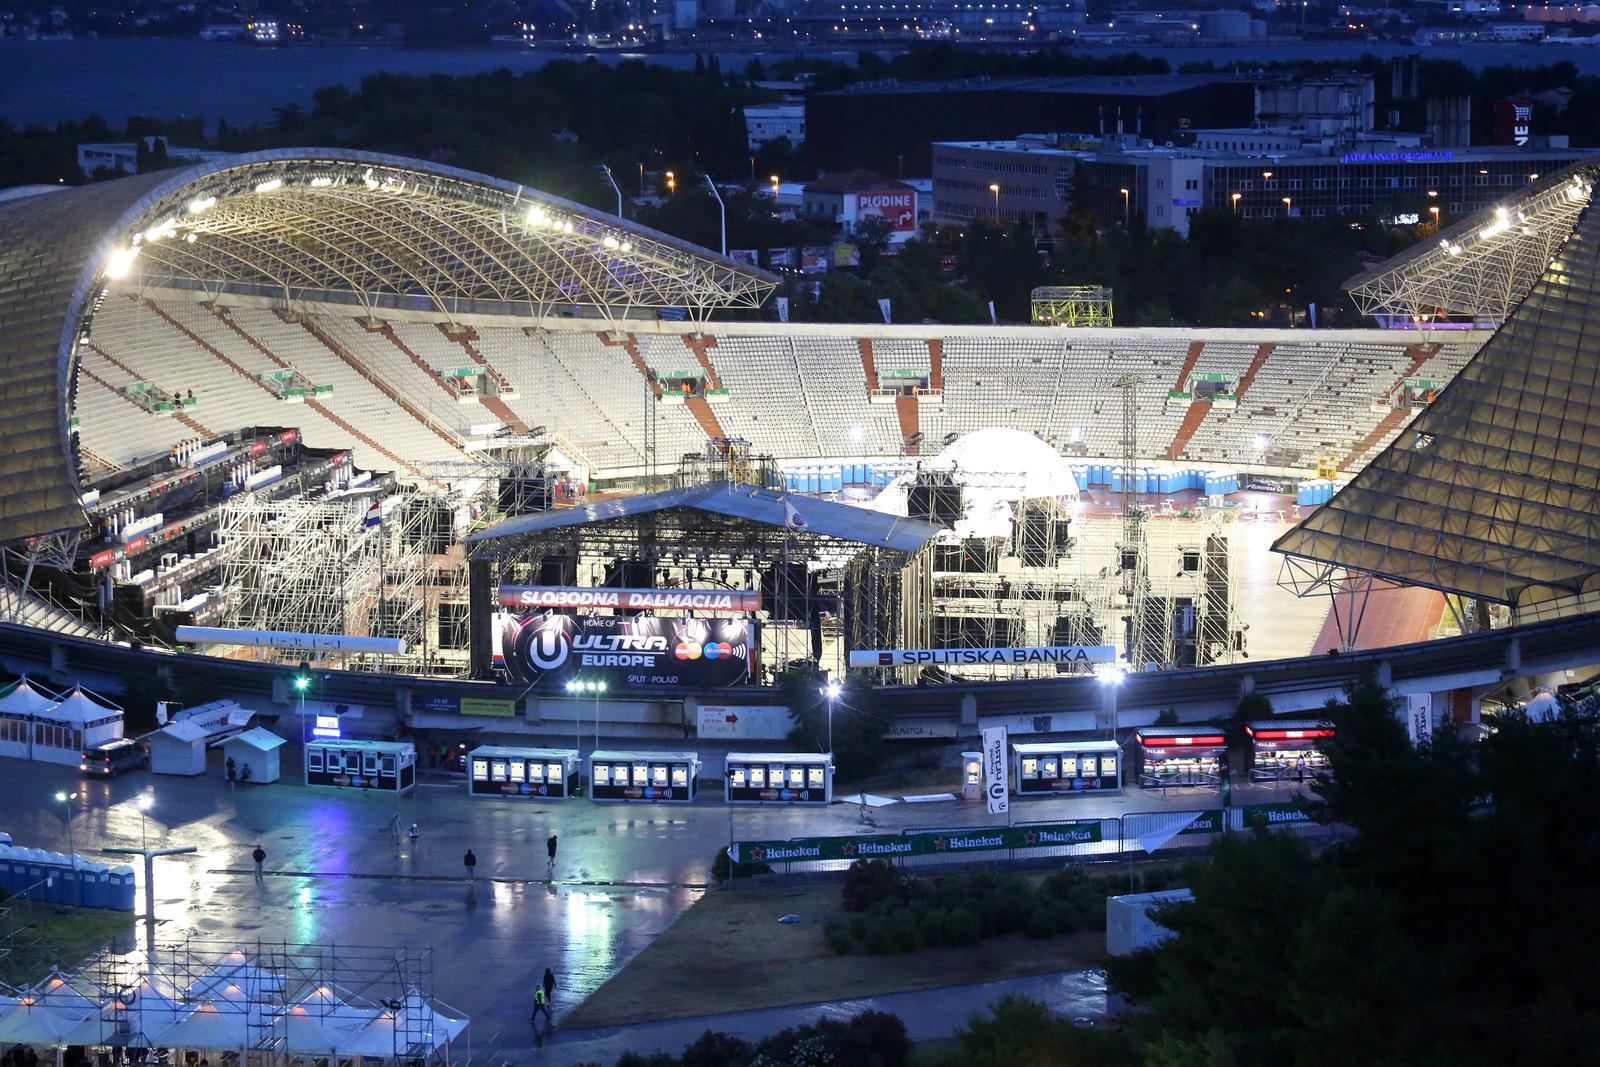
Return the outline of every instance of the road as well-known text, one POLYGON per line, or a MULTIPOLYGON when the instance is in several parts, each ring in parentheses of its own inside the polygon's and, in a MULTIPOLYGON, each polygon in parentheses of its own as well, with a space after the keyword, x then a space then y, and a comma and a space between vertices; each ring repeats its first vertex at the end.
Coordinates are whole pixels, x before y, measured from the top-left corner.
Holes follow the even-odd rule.
MULTIPOLYGON (((74 791, 72 835, 79 854, 91 855, 104 846, 197 846, 197 854, 157 861, 155 882, 158 939, 165 944, 190 936, 246 945, 257 941, 432 948, 433 995, 470 1016, 473 1049, 506 1058, 529 1044, 527 1020, 532 983, 547 965, 558 975, 557 1008, 579 1002, 619 969, 706 891, 710 862, 734 826, 741 840, 861 832, 857 809, 730 808, 709 796, 682 808, 656 804, 595 804, 580 800, 536 804, 467 797, 463 780, 428 776, 411 796, 397 798, 303 786, 295 781, 298 763, 286 747, 285 780, 274 785, 228 785, 217 771, 195 779, 134 772, 113 781, 84 780, 71 768, 0 759, 0 825, 19 845, 66 851, 68 834, 56 791, 74 791), (417 844, 394 845, 388 825, 396 814, 421 828, 417 844), (548 876, 544 840, 554 832, 560 841, 554 877, 548 876), (249 854, 259 842, 267 852, 264 878, 255 879, 249 854), (468 846, 477 854, 476 882, 467 882, 461 860, 468 846)), ((1159 797, 1138 794, 1028 801, 1014 805, 1017 821, 1106 816, 1164 806, 1159 797)), ((911 827, 983 825, 991 821, 981 804, 957 802, 876 809, 880 833, 911 827)), ((1215 794, 1168 798, 1165 807, 1214 807, 1215 794)))

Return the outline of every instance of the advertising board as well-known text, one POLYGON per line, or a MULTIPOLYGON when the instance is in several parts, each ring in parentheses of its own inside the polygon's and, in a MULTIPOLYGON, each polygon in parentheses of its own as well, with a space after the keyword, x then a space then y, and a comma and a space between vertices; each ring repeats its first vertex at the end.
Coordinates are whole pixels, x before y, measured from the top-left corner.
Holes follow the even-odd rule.
POLYGON ((756 626, 742 619, 715 620, 692 618, 632 617, 595 617, 579 619, 563 615, 524 615, 497 613, 492 629, 494 659, 503 665, 514 683, 556 688, 574 675, 604 682, 609 690, 669 686, 726 687, 747 681, 757 649, 756 626))
POLYGON ((849 653, 848 665, 853 668, 896 667, 940 665, 957 666, 1058 664, 1080 664, 1087 665, 1115 662, 1116 649, 1110 646, 1040 646, 1042 647, 873 650, 854 650, 849 653))
POLYGON ((853 194, 855 199, 854 217, 857 223, 870 218, 881 218, 889 221, 892 232, 914 232, 916 228, 916 193, 913 188, 866 191, 853 194))
POLYGON ((531 609, 566 608, 586 609, 639 610, 754 612, 761 607, 759 592, 754 590, 624 588, 565 586, 500 585, 497 594, 498 603, 504 607, 531 609))

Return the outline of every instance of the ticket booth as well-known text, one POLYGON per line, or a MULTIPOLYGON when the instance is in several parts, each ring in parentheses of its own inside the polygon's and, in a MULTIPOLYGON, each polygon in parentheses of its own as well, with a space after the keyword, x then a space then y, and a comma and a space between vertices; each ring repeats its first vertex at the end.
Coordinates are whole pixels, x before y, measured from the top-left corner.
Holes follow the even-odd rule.
POLYGON ((700 761, 697 753, 594 751, 589 758, 590 799, 594 801, 643 801, 674 803, 689 803, 695 799, 700 761))
POLYGON ((830 754, 762 753, 730 753, 725 760, 725 796, 729 803, 776 803, 825 805, 831 802, 833 767, 830 754))
POLYGON ((409 742, 315 739, 305 745, 305 784, 310 785, 404 793, 411 791, 416 785, 416 752, 413 744, 409 742))
POLYGON ((1019 795, 1056 795, 1116 791, 1121 789, 1121 753, 1117 742, 1110 740, 1093 741, 1058 741, 1013 744, 1013 791, 1019 795))
POLYGON ((983 793, 983 761, 981 752, 962 752, 961 757, 962 793, 963 799, 970 800, 982 799, 983 793))
POLYGON ((1331 723, 1314 720, 1266 720, 1247 723, 1246 730, 1252 746, 1251 780, 1256 781, 1287 781, 1302 780, 1327 767, 1329 762, 1319 745, 1335 736, 1336 730, 1331 723))
POLYGON ((557 749, 481 746, 467 754, 468 794, 475 797, 508 797, 534 800, 567 798, 575 795, 579 756, 577 749, 557 749))
POLYGON ((1220 787, 1221 769, 1227 748, 1224 730, 1213 723, 1175 727, 1142 727, 1135 731, 1136 752, 1139 760, 1139 783, 1142 788, 1162 788, 1172 786, 1195 786, 1220 787))

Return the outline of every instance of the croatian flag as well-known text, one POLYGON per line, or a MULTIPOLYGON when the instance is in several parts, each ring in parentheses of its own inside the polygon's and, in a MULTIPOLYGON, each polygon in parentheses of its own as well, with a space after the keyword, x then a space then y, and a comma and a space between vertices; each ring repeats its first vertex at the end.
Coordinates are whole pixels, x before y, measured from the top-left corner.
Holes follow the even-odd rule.
POLYGON ((784 500, 784 516, 785 526, 790 529, 799 530, 807 529, 808 522, 802 517, 789 501, 784 500))
POLYGON ((367 527, 375 527, 381 524, 381 509, 379 501, 374 501, 369 506, 365 514, 364 525, 367 527))

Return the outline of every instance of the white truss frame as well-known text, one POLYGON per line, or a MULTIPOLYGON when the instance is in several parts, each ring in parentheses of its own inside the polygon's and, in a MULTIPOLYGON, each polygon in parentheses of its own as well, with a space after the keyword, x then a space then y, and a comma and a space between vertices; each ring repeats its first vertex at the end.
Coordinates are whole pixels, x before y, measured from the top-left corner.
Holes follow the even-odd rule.
POLYGON ((1414 250, 1345 283, 1360 311, 1373 316, 1402 316, 1423 327, 1440 315, 1457 315, 1501 323, 1550 266, 1555 254, 1570 236, 1580 213, 1588 205, 1600 164, 1579 164, 1547 179, 1519 200, 1478 213, 1442 231, 1414 250))
POLYGON ((639 226, 539 193, 468 174, 387 157, 297 158, 291 153, 264 153, 175 188, 147 209, 118 253, 142 282, 264 295, 291 301, 319 299, 357 304, 371 313, 384 306, 414 307, 420 297, 448 318, 469 311, 507 311, 543 316, 574 308, 609 319, 677 307, 698 321, 717 308, 759 308, 777 284, 769 275, 639 226))

